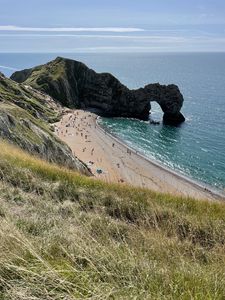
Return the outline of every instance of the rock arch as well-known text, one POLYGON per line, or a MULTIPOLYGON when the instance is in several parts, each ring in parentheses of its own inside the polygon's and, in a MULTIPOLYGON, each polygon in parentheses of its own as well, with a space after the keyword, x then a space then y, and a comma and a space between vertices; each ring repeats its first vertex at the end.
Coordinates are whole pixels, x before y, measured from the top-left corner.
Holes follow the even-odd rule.
POLYGON ((163 120, 165 124, 176 125, 182 123, 185 119, 180 111, 183 103, 183 97, 177 86, 172 84, 168 85, 160 85, 159 83, 149 84, 142 88, 134 90, 130 90, 125 86, 116 78, 112 75, 108 73, 97 73, 93 70, 89 68, 83 63, 69 59, 59 57, 54 60, 44 65, 30 69, 16 72, 10 78, 18 82, 23 82, 32 86, 32 87, 48 94, 66 106, 78 108, 93 108, 98 110, 99 114, 112 117, 123 117, 136 118, 144 120, 148 120, 151 107, 150 101, 157 101, 164 113, 163 120))
POLYGON ((183 97, 179 89, 176 85, 172 84, 168 85, 161 85, 158 83, 154 83, 156 84, 151 84, 147 85, 142 89, 136 90, 137 103, 139 99, 139 101, 145 103, 143 111, 139 114, 142 115, 145 120, 151 107, 151 102, 157 102, 161 108, 164 114, 163 116, 163 120, 165 124, 177 125, 185 121, 184 117, 180 111, 182 107, 183 103, 183 97))

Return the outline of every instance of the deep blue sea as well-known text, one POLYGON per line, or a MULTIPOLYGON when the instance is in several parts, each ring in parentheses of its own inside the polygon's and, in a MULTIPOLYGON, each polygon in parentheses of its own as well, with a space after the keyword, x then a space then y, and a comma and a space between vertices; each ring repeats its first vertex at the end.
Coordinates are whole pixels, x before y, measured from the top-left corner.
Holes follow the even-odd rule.
MULTIPOLYGON (((137 88, 148 83, 159 82, 163 84, 176 83, 185 97, 182 111, 186 118, 186 122, 179 127, 174 127, 159 125, 151 125, 147 122, 135 120, 117 118, 113 119, 103 119, 101 123, 127 143, 147 156, 154 159, 171 168, 214 187, 225 189, 225 53, 195 54, 145 54, 141 53, 131 54, 62 54, 0 54, 0 71, 8 76, 14 71, 11 69, 22 69, 45 63, 59 55, 82 61, 99 72, 110 72, 117 77, 130 88, 137 88)), ((162 114, 158 105, 152 104, 152 117, 156 120, 161 120, 162 114)))

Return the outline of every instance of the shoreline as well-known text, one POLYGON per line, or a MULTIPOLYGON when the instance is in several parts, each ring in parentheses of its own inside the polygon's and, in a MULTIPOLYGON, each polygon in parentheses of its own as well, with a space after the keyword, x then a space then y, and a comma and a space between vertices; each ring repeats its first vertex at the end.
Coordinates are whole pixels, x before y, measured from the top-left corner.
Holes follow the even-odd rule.
POLYGON ((88 165, 92 172, 95 178, 103 180, 107 182, 125 184, 147 188, 157 192, 161 192, 166 193, 199 199, 218 200, 225 200, 225 194, 219 191, 213 189, 209 186, 200 183, 192 179, 161 164, 157 161, 149 158, 125 143, 123 140, 111 133, 104 127, 99 124, 100 117, 91 112, 82 110, 73 110, 65 109, 62 118, 59 122, 54 124, 55 130, 55 134, 62 140, 69 145, 75 155, 82 161, 88 165))
POLYGON ((159 168, 163 169, 162 170, 167 172, 173 174, 173 176, 176 176, 185 180, 191 184, 195 185, 195 186, 204 190, 211 194, 221 198, 221 200, 225 200, 225 193, 222 191, 196 179, 192 178, 187 175, 183 174, 177 170, 170 169, 170 168, 165 165, 154 159, 152 159, 146 156, 136 149, 129 145, 119 137, 112 133, 106 128, 100 124, 99 125, 99 121, 101 118, 99 115, 96 120, 96 123, 98 127, 98 129, 103 131, 104 132, 113 139, 119 143, 123 146, 129 149, 135 154, 139 156, 143 159, 159 168))

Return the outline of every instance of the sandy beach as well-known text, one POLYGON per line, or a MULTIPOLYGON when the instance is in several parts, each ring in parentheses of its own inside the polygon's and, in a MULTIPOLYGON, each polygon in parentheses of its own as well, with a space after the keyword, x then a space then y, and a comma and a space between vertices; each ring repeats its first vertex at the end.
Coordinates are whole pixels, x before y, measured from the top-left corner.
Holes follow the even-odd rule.
POLYGON ((55 129, 55 134, 62 140, 68 144, 76 156, 88 165, 95 177, 103 180, 107 182, 115 182, 123 184, 128 184, 139 187, 149 188, 155 191, 170 193, 187 197, 192 197, 200 199, 220 200, 225 198, 221 195, 211 191, 207 188, 177 173, 165 168, 157 163, 149 160, 124 144, 118 139, 112 136, 107 132, 98 124, 96 115, 87 111, 79 110, 66 110, 63 115, 62 119, 54 125, 55 129))

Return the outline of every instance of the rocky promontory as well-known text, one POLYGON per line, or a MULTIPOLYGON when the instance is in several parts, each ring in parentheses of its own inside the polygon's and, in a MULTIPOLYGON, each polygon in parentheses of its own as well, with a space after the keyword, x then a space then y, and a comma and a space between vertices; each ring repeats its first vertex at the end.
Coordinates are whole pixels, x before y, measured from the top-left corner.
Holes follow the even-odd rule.
POLYGON ((97 73, 82 63, 77 61, 60 57, 57 57, 56 59, 46 64, 30 69, 15 72, 11 77, 14 81, 26 84, 51 96, 65 106, 73 108, 94 109, 100 115, 112 117, 122 117, 137 118, 143 120, 148 120, 151 107, 150 102, 155 101, 159 104, 164 114, 163 118, 164 124, 177 125, 186 120, 180 111, 183 103, 183 97, 177 86, 173 84, 167 85, 160 85, 159 83, 149 84, 142 88, 134 90, 130 90, 111 74, 107 73, 97 73))

